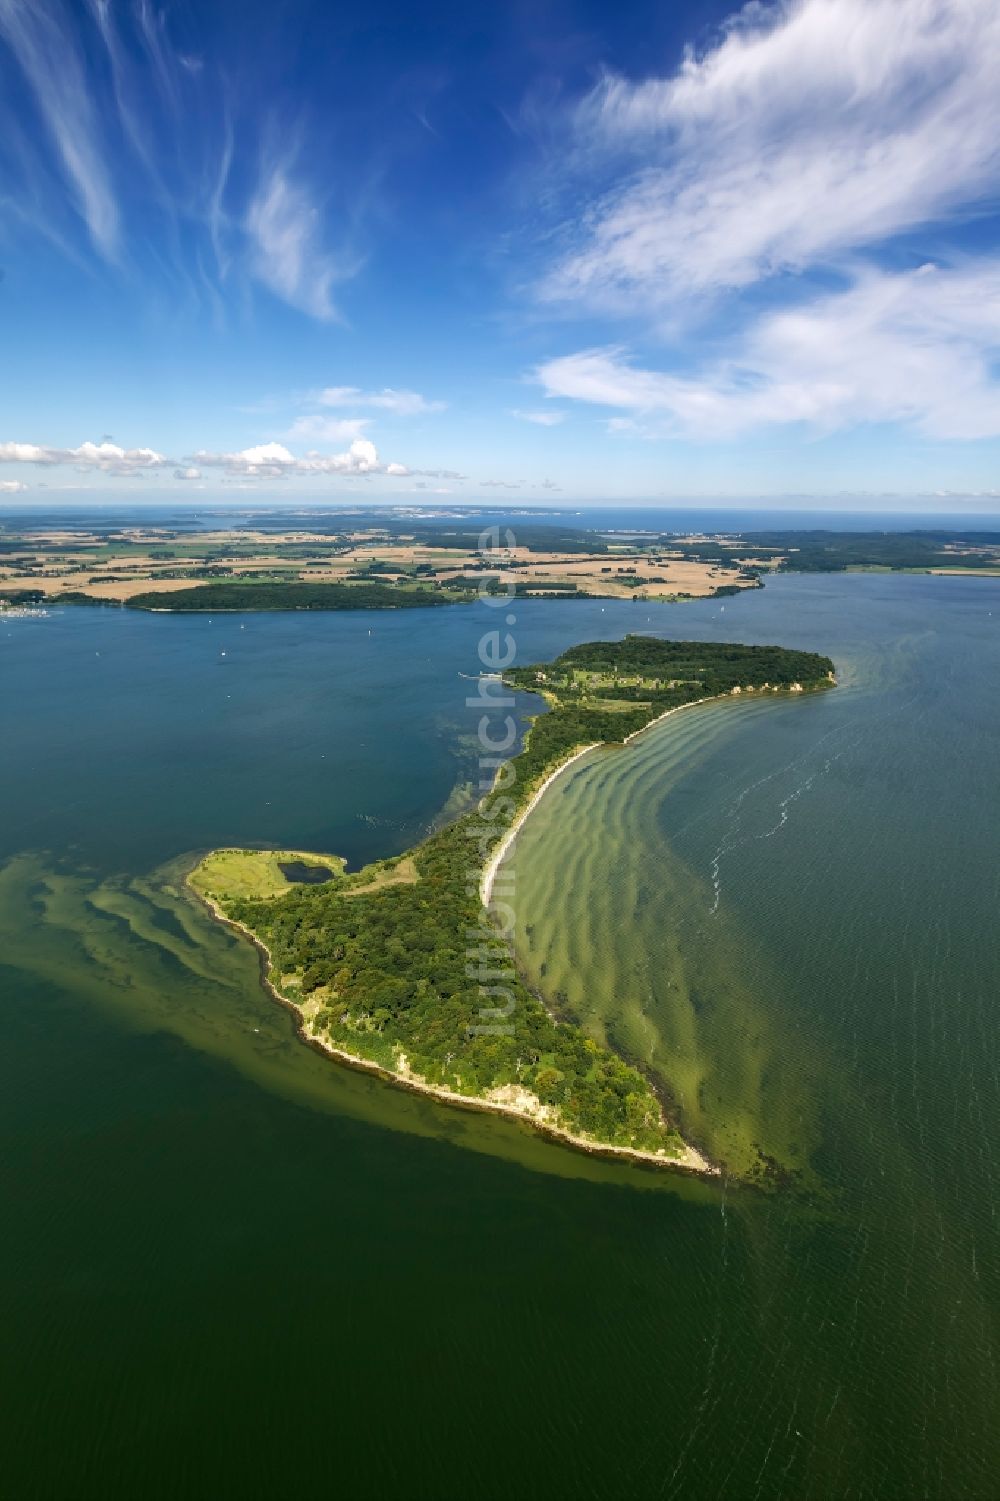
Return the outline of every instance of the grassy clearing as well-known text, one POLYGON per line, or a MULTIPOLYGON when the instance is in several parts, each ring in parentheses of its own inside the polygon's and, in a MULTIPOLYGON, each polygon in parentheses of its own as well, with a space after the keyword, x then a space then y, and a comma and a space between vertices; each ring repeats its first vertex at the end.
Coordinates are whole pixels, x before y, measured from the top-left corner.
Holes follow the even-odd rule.
POLYGON ((348 882, 343 889, 343 894, 348 896, 359 895, 367 895, 384 888, 392 886, 414 884, 420 879, 415 861, 412 856, 407 855, 395 861, 377 862, 364 868, 351 877, 347 877, 348 882))
POLYGON ((285 895, 299 884, 288 880, 279 868, 282 863, 298 862, 310 866, 330 867, 336 877, 342 876, 346 862, 338 855, 319 855, 313 852, 281 850, 277 851, 238 849, 215 850, 199 862, 189 877, 190 884, 201 896, 224 902, 236 899, 268 899, 285 895))

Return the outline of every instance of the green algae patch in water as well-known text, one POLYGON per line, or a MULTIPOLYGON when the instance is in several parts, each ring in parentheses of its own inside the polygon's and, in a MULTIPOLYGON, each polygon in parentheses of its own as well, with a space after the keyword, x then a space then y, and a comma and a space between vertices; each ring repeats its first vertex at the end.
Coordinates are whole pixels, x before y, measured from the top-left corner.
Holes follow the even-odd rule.
POLYGON ((493 1115, 456 1109, 425 1096, 389 1088, 377 1077, 335 1064, 300 1040, 292 1017, 262 988, 260 958, 248 942, 217 922, 185 886, 190 858, 174 861, 147 876, 104 876, 44 853, 32 852, 11 858, 0 869, 0 944, 8 970, 106 1015, 130 1032, 173 1035, 194 1051, 208 1055, 268 1093, 311 1111, 354 1119, 379 1128, 427 1138, 502 1159, 556 1177, 671 1191, 692 1202, 710 1204, 716 1195, 711 1185, 694 1178, 586 1155, 541 1136, 531 1126, 493 1115))

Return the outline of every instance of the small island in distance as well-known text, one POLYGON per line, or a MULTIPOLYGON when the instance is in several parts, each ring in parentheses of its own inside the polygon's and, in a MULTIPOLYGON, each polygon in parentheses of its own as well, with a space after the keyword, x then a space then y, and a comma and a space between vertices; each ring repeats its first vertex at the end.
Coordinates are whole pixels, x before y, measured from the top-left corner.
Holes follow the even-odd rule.
POLYGON ((515 1115, 580 1148, 708 1173, 719 1170, 683 1137, 667 1081, 649 1078, 629 1061, 592 1040, 569 1016, 558 1015, 511 970, 509 984, 518 1028, 476 1025, 483 1012, 481 975, 510 960, 510 946, 491 912, 492 881, 516 831, 555 775, 587 748, 623 744, 650 724, 682 708, 727 696, 815 692, 835 683, 833 662, 823 655, 780 647, 674 641, 631 635, 621 641, 578 644, 548 664, 508 669, 502 676, 507 686, 543 695, 549 710, 535 718, 523 746, 476 807, 404 854, 345 875, 340 857, 289 851, 219 850, 204 857, 189 874, 189 884, 218 917, 251 937, 261 952, 267 984, 276 998, 296 1012, 304 1039, 348 1063, 378 1071, 397 1083, 461 1104, 515 1115), (302 865, 329 873, 330 878, 290 881, 282 868, 302 865), (479 935, 482 970, 469 963, 470 935, 479 935))

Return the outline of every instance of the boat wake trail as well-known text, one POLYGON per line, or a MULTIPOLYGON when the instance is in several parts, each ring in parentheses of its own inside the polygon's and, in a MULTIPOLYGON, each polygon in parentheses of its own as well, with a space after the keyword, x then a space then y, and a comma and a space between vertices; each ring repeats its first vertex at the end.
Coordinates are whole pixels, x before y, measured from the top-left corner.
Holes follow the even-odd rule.
POLYGON ((774 838, 787 826, 796 803, 811 791, 817 780, 826 775, 850 748, 850 744, 832 750, 827 742, 842 736, 852 726, 843 726, 830 731, 805 753, 744 787, 736 795, 726 810, 728 825, 710 862, 709 873, 713 897, 709 912, 712 916, 718 912, 722 893, 722 865, 726 857, 750 845, 774 838), (793 787, 768 808, 771 784, 777 782, 779 787, 787 786, 789 777, 797 778, 793 787), (767 827, 753 832, 746 827, 750 817, 758 812, 767 815, 767 827), (822 753, 817 765, 817 753, 822 753))

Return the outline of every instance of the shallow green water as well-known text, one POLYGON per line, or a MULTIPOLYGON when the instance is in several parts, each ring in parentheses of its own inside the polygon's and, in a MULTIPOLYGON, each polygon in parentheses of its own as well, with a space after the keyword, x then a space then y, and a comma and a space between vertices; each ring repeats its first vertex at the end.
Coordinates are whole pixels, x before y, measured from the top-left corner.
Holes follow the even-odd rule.
MULTIPOLYGON (((690 811, 686 784, 710 759, 718 741, 748 733, 748 751, 755 751, 756 722, 789 706, 771 701, 707 706, 686 711, 652 728, 626 749, 596 751, 557 782, 526 827, 504 872, 515 883, 519 957, 529 982, 563 1011, 583 1023, 597 1041, 618 1048, 663 1083, 689 1135, 734 1174, 759 1174, 766 1160, 798 1178, 800 1187, 816 1186, 809 1160, 820 1139, 815 1110, 817 1079, 831 1083, 832 1062, 822 1057, 814 1035, 794 1037, 795 998, 782 1010, 773 962, 751 928, 722 896, 717 845, 701 868, 676 856, 663 832, 668 800, 690 811)), ((777 838, 788 794, 777 798, 774 821, 758 837, 777 838)), ((753 816, 743 787, 739 814, 753 816)), ((810 714, 812 703, 793 706, 810 714)), ((756 775, 748 764, 740 776, 756 775)))
POLYGON ((750 598, 646 614, 641 607, 537 603, 521 609, 516 638, 523 660, 632 628, 816 647, 835 656, 845 686, 821 699, 689 711, 619 753, 601 753, 556 787, 526 827, 515 855, 525 957, 590 1018, 664 1070, 685 1056, 684 1110, 701 1139, 734 1159, 752 1143, 802 1171, 813 1195, 699 1185, 588 1160, 507 1123, 438 1107, 332 1065, 295 1041, 289 1018, 260 992, 255 953, 207 919, 179 887, 185 855, 225 841, 336 850, 355 862, 406 847, 469 774, 474 719, 462 705, 483 621, 460 609, 422 617, 247 617, 215 622, 78 611, 0 626, 4 814, 0 843, 0 1111, 2 1115, 3 1495, 17 1496, 939 1496, 991 1496, 998 1455, 996 1175, 1000 1133, 996 1025, 1000 594, 989 581, 844 578, 782 580, 750 598))

